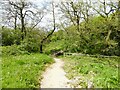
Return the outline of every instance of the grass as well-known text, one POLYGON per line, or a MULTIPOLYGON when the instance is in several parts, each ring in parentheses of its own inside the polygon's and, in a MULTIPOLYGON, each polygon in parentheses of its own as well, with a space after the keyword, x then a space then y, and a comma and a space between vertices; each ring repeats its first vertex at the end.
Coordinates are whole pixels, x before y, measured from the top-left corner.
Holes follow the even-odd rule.
POLYGON ((0 90, 2 87, 2 72, 1 65, 2 61, 1 56, 1 47, 0 49, 0 90))
POLYGON ((66 72, 67 72, 67 77, 70 79, 74 79, 74 78, 79 76, 83 78, 79 78, 82 79, 78 81, 78 84, 84 88, 86 88, 88 85, 88 81, 91 81, 92 82, 94 87, 97 88, 118 88, 118 61, 120 58, 116 57, 117 58, 98 58, 87 56, 71 56, 67 57, 64 57, 65 65, 64 67, 66 72))
POLYGON ((49 64, 53 63, 53 59, 50 57, 46 55, 42 54, 38 54, 40 53, 36 54, 25 55, 13 56, 3 56, 2 59, 2 65, 1 63, 2 67, 2 88, 35 88, 40 87, 40 81, 42 77, 41 76, 42 72, 44 71, 46 66, 49 64))

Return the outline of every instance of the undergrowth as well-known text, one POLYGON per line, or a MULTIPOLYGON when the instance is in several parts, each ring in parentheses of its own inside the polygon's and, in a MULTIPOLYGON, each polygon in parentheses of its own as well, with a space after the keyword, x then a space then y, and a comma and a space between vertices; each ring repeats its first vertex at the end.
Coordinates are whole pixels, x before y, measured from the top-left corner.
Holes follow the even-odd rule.
POLYGON ((86 56, 68 56, 70 57, 65 57, 63 58, 65 62, 65 67, 64 65, 65 70, 67 73, 67 77, 70 79, 74 79, 75 77, 82 76, 79 81, 79 85, 80 85, 84 88, 86 88, 88 84, 88 81, 91 81, 92 82, 94 87, 97 88, 118 88, 118 60, 120 59, 119 57, 111 58, 98 58, 86 56))
POLYGON ((41 75, 47 65, 53 63, 53 59, 50 57, 46 55, 42 54, 41 54, 37 53, 39 54, 34 54, 26 55, 28 54, 15 56, 10 55, 12 56, 3 56, 2 59, 2 65, 1 63, 2 69, 2 88, 36 88, 40 86, 41 75))

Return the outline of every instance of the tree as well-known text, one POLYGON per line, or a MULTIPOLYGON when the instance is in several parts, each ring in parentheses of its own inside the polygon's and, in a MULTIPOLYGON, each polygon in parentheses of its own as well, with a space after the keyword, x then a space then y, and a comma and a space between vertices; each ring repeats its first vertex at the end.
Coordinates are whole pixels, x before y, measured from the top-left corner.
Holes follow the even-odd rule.
MULTIPOLYGON (((17 25, 17 21, 20 22, 21 26, 21 30, 22 34, 21 36, 22 40, 25 38, 27 31, 26 33, 26 28, 25 27, 27 23, 25 21, 26 19, 31 20, 29 19, 33 20, 34 18, 32 17, 37 17, 38 20, 37 21, 35 25, 33 25, 32 29, 36 26, 37 26, 39 22, 40 24, 42 17, 43 19, 43 11, 41 14, 41 11, 37 11, 37 13, 35 9, 34 11, 36 12, 33 12, 32 8, 36 9, 35 8, 34 6, 36 5, 32 5, 34 4, 26 0, 12 1, 14 0, 7 0, 5 1, 8 2, 3 5, 8 7, 5 7, 5 10, 8 9, 6 10, 8 11, 4 11, 8 13, 7 17, 11 18, 12 16, 14 19, 14 28, 16 31, 17 25), (20 21, 18 21, 19 18, 20 21)), ((37 9, 39 10, 38 7, 37 9)))
POLYGON ((43 45, 46 40, 53 34, 56 28, 56 26, 55 22, 56 24, 55 19, 55 7, 54 2, 50 2, 52 3, 52 9, 53 21, 53 30, 49 33, 48 34, 48 35, 43 38, 40 43, 40 53, 43 53, 43 45))
POLYGON ((66 3, 62 2, 61 3, 60 8, 65 17, 69 19, 70 21, 70 23, 71 25, 71 21, 74 26, 77 26, 76 30, 77 29, 78 32, 79 30, 79 28, 80 16, 79 17, 80 13, 78 10, 81 8, 76 7, 77 5, 72 2, 64 2, 66 3))
POLYGON ((106 37, 106 41, 107 43, 110 37, 111 32, 112 32, 110 23, 108 23, 109 16, 110 14, 115 12, 117 9, 116 1, 115 3, 111 1, 104 0, 103 2, 99 0, 100 3, 99 8, 100 6, 99 10, 94 7, 92 7, 93 9, 94 10, 101 16, 104 18, 105 18, 105 22, 109 24, 107 25, 109 30, 108 29, 108 33, 106 37), (106 9, 109 7, 109 10, 106 9))
POLYGON ((5 1, 0 2, 3 10, 2 11, 2 22, 4 25, 5 27, 5 25, 10 27, 14 27, 15 31, 17 29, 17 25, 18 17, 17 12, 14 7, 15 6, 8 5, 8 1, 7 0, 5 1))

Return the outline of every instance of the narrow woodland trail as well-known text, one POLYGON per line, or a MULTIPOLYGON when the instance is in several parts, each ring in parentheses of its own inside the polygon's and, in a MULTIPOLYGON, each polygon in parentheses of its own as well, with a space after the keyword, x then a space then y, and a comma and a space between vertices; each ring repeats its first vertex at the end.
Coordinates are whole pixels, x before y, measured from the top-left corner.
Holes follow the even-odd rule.
POLYGON ((50 66, 45 72, 43 75, 43 78, 41 82, 41 88, 70 88, 68 84, 66 83, 70 81, 66 78, 65 74, 66 74, 62 67, 63 67, 64 63, 62 60, 55 58, 54 57, 55 63, 50 66))

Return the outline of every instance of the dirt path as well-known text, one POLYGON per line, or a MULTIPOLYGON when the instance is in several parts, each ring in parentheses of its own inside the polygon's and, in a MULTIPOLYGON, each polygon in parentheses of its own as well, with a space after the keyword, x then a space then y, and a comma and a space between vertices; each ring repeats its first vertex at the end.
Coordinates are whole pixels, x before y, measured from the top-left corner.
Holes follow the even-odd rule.
POLYGON ((70 88, 68 84, 66 83, 70 81, 66 78, 65 74, 66 74, 62 67, 63 67, 64 63, 62 60, 55 58, 54 57, 55 63, 50 66, 45 72, 43 75, 43 78, 41 82, 41 88, 70 88))

